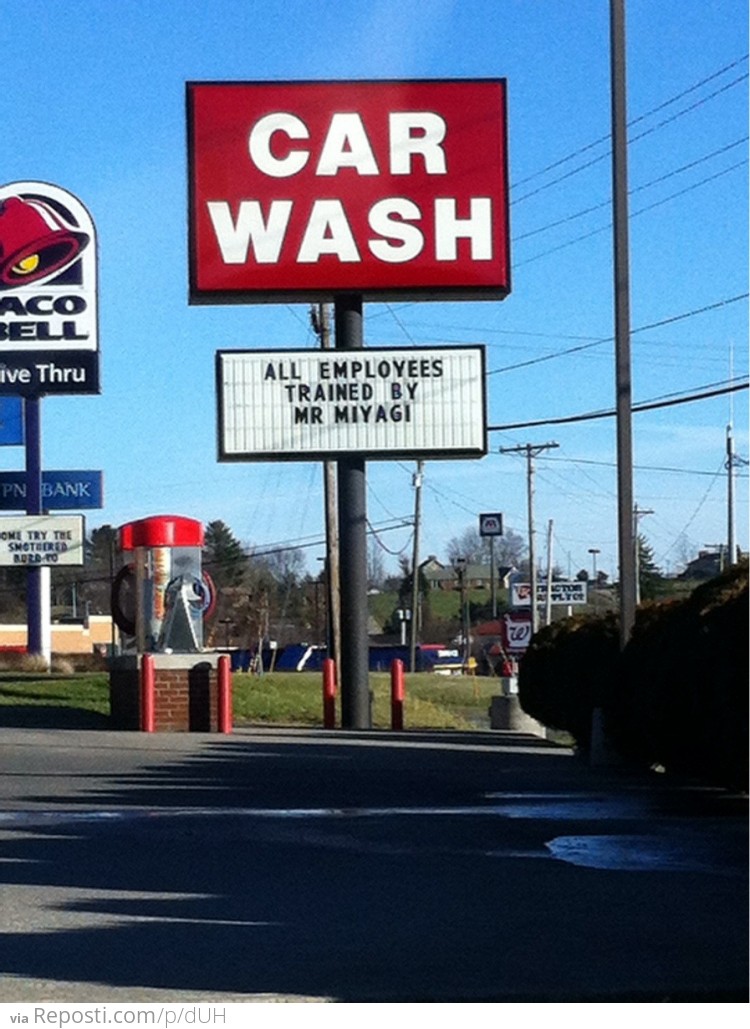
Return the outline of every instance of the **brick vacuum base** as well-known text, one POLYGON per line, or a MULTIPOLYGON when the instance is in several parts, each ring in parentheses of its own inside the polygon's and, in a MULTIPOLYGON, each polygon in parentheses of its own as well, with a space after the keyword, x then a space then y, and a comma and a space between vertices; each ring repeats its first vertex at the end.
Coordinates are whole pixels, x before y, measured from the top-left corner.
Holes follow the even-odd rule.
MULTIPOLYGON (((154 654, 155 706, 155 732, 216 732, 218 728, 218 654, 154 654)), ((110 663, 109 679, 110 693, 110 711, 112 728, 119 730, 139 730, 141 726, 141 654, 132 654, 113 658, 110 663)))

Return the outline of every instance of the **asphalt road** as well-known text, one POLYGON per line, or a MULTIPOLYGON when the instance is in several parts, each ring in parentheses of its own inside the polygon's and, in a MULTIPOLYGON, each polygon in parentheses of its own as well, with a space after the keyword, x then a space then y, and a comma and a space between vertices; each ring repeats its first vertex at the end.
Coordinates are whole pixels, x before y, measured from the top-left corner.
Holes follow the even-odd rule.
POLYGON ((203 1001, 463 1002, 468 1001, 746 1001, 748 980, 747 799, 616 769, 591 769, 569 751, 532 736, 504 732, 418 734, 240 730, 229 736, 11 728, 0 730, 0 1002, 203 1001))

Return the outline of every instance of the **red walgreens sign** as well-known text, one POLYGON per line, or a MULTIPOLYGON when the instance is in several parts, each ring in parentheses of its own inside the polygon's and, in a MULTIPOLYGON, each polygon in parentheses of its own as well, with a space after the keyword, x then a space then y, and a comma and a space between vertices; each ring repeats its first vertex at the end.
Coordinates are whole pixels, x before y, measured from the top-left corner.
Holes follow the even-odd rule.
POLYGON ((506 114, 505 80, 231 83, 188 83, 190 301, 206 303, 330 300, 336 293, 359 293, 366 299, 503 299, 510 289, 506 114))

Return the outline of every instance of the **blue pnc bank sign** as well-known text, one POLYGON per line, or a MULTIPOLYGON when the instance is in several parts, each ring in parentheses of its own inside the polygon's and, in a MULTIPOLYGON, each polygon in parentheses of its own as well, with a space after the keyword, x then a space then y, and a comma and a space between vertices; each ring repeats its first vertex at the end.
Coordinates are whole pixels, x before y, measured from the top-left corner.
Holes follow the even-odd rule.
MULTIPOLYGON (((85 471, 51 471, 42 473, 42 507, 46 510, 78 510, 99 509, 103 507, 102 471, 85 471)), ((0 511, 25 510, 27 505, 27 487, 25 472, 0 472, 0 511)))

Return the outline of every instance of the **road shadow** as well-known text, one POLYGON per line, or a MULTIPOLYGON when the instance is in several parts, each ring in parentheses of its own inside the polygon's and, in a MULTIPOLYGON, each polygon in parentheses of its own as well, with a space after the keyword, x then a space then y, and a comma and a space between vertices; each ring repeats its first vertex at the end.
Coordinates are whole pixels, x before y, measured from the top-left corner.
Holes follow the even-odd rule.
MULTIPOLYGON (((591 872, 550 860, 544 842, 560 828, 531 817, 500 818, 493 809, 499 793, 507 798, 555 794, 584 800, 594 789, 643 791, 643 781, 600 780, 566 751, 530 738, 508 746, 494 734, 425 733, 400 735, 269 732, 219 739, 203 736, 187 754, 159 754, 128 771, 121 761, 110 775, 98 765, 87 789, 54 798, 54 810, 40 789, 24 811, 8 812, 0 820, 6 930, 0 936, 0 972, 12 979, 96 984, 138 992, 151 989, 357 1001, 743 1000, 744 970, 738 978, 738 882, 715 876, 654 877, 591 872), (34 899, 33 917, 24 898, 34 899)), ((592 822, 580 815, 565 830, 592 831, 592 822)), ((649 800, 637 808, 643 824, 655 815, 649 800)), ((143 736, 120 734, 124 746, 143 746, 143 736)))
POLYGON ((107 729, 110 725, 110 716, 88 710, 45 704, 22 704, 10 706, 0 706, 0 728, 58 729, 67 730, 107 729))

